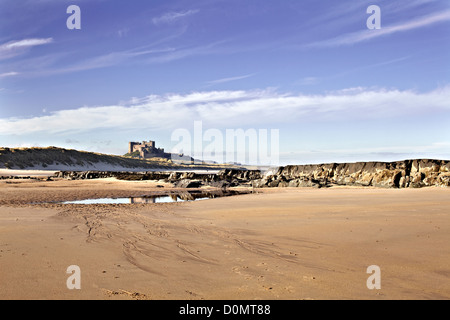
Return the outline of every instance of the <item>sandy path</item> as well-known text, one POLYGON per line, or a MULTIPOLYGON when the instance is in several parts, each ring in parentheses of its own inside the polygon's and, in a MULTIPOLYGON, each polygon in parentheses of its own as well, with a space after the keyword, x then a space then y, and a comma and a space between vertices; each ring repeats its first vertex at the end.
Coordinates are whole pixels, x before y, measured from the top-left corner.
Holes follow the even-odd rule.
POLYGON ((450 299, 450 190, 437 188, 398 190, 343 188, 317 189, 270 189, 261 194, 252 194, 194 202, 169 204, 93 205, 27 204, 27 201, 60 200, 65 197, 78 198, 86 196, 113 196, 162 190, 150 182, 123 182, 110 180, 70 181, 0 183, 0 298, 51 299, 341 299, 450 299), (73 264, 80 266, 82 274, 82 290, 66 289, 66 268, 73 264), (370 264, 381 267, 381 290, 368 290, 366 269, 370 264))

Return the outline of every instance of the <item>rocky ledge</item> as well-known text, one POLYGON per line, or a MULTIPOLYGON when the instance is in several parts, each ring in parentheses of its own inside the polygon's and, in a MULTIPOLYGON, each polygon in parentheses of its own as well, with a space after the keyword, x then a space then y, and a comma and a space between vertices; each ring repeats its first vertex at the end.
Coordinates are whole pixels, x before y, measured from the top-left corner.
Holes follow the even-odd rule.
POLYGON ((327 187, 335 185, 350 186, 367 186, 387 188, 418 188, 430 186, 450 187, 450 161, 440 160, 418 159, 393 162, 373 162, 337 163, 310 165, 290 165, 276 168, 263 173, 257 170, 224 169, 215 174, 188 172, 133 172, 87 171, 83 172, 69 171, 62 171, 56 174, 56 178, 77 179, 90 179, 112 177, 123 180, 155 180, 173 183, 174 187, 187 188, 197 188, 203 186, 211 186, 221 188, 243 186, 259 188, 270 187, 327 187))
POLYGON ((450 161, 440 160, 418 159, 420 160, 409 160, 393 162, 369 162, 320 164, 314 165, 291 165, 279 168, 275 171, 266 175, 261 179, 255 183, 255 187, 325 187, 333 185, 356 186, 368 186, 388 188, 417 188, 429 186, 439 186, 446 187, 450 186, 450 161))

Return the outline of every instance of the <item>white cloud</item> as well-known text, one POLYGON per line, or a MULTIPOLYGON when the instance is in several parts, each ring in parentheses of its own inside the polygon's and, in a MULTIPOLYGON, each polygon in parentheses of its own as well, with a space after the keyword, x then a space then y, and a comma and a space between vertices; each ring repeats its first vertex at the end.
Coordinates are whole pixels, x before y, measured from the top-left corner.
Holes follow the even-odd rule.
POLYGON ((364 29, 364 30, 352 33, 349 33, 330 39, 313 43, 308 46, 313 47, 332 47, 344 45, 349 45, 391 34, 415 29, 432 25, 441 22, 450 21, 450 10, 435 13, 398 24, 390 26, 381 26, 381 29, 375 30, 364 29))
POLYGON ((385 161, 389 162, 410 159, 450 159, 450 143, 446 142, 437 143, 433 142, 429 144, 408 146, 400 145, 385 147, 361 147, 357 146, 353 148, 335 148, 315 150, 308 150, 292 152, 284 152, 280 153, 280 157, 282 165, 293 164, 310 164, 354 162, 369 161, 385 161))
POLYGON ((144 62, 153 64, 165 63, 181 59, 188 57, 193 56, 205 55, 215 53, 222 53, 221 49, 218 49, 219 46, 227 42, 226 40, 221 40, 215 42, 203 45, 196 46, 183 48, 173 49, 161 55, 149 58, 144 62))
POLYGON ((296 84, 304 86, 313 85, 315 85, 319 83, 319 78, 315 77, 305 77, 296 82, 296 84))
POLYGON ((248 78, 253 76, 256 74, 249 74, 245 75, 232 77, 223 78, 215 80, 209 81, 208 84, 212 85, 224 83, 240 80, 248 78))
POLYGON ((29 48, 36 46, 48 44, 53 42, 53 38, 28 38, 30 39, 17 40, 11 41, 0 45, 0 58, 3 59, 9 58, 20 54, 24 52, 29 48))
POLYGON ((27 39, 16 41, 12 41, 4 44, 0 46, 0 49, 5 50, 23 47, 29 47, 46 44, 53 42, 53 38, 49 38, 43 39, 35 38, 33 39, 27 39))
POLYGON ((16 72, 6 72, 8 73, 4 73, 0 74, 0 78, 2 77, 6 77, 18 75, 20 73, 16 72))
POLYGON ((138 57, 151 55, 158 54, 166 54, 174 51, 176 49, 170 48, 162 48, 164 49, 143 50, 139 51, 135 50, 121 51, 108 53, 103 55, 90 58, 81 61, 69 66, 58 69, 52 69, 44 71, 36 72, 34 73, 39 75, 48 74, 55 74, 76 72, 89 70, 101 68, 109 67, 132 61, 138 57))
POLYGON ((153 95, 146 98, 134 98, 127 104, 108 106, 85 107, 68 110, 62 110, 31 118, 16 118, 0 119, 0 135, 26 135, 35 133, 54 134, 68 132, 91 132, 107 129, 116 131, 133 129, 158 130, 170 130, 192 124, 196 120, 202 120, 210 126, 221 128, 252 127, 264 127, 268 125, 281 127, 287 124, 294 124, 298 125, 321 121, 341 121, 358 120, 383 121, 396 118, 401 122, 405 115, 413 115, 418 119, 426 119, 434 112, 449 113, 450 86, 425 93, 419 93, 408 90, 367 89, 363 88, 351 89, 319 95, 302 95, 282 94, 272 90, 234 91, 209 91, 186 94, 153 95))
POLYGON ((170 12, 166 13, 161 16, 153 18, 152 21, 155 25, 165 24, 169 24, 188 16, 195 14, 199 12, 199 10, 186 10, 188 11, 174 12, 170 12))

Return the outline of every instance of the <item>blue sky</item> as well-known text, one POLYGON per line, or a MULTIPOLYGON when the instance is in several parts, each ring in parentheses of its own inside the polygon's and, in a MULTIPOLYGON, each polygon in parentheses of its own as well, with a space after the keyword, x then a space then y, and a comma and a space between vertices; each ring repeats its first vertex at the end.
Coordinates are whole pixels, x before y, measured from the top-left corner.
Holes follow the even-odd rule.
POLYGON ((95 0, 0 0, 0 147, 56 146, 105 153, 125 154, 128 141, 154 140, 168 151, 176 144, 170 136, 178 128, 192 129, 195 121, 202 121, 204 129, 217 129, 225 133, 226 129, 279 129, 280 164, 356 161, 390 161, 411 158, 450 158, 450 2, 446 0, 369 1, 357 0, 285 0, 279 1, 257 0, 159 1, 139 0, 119 1, 95 0), (68 5, 78 5, 81 10, 81 30, 69 30, 66 25, 68 5), (371 4, 381 8, 381 29, 369 30, 365 24, 370 15, 366 11, 371 4))

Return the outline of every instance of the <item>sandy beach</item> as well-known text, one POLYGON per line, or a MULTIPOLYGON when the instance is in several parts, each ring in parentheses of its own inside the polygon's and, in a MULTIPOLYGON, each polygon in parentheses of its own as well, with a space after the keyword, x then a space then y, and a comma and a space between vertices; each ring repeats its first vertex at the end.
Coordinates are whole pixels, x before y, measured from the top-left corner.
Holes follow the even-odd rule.
POLYGON ((317 189, 311 188, 281 188, 259 189, 257 193, 190 202, 146 204, 108 204, 86 205, 62 204, 57 201, 91 198, 138 196, 175 190, 168 185, 150 181, 120 181, 113 179, 79 181, 56 180, 0 180, 0 299, 271 299, 450 299, 450 188, 390 189, 339 187, 317 189), (68 290, 66 267, 78 265, 81 271, 81 289, 68 290), (378 265, 381 271, 381 289, 368 290, 366 267, 378 265))

